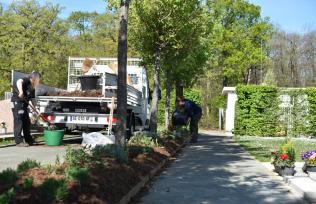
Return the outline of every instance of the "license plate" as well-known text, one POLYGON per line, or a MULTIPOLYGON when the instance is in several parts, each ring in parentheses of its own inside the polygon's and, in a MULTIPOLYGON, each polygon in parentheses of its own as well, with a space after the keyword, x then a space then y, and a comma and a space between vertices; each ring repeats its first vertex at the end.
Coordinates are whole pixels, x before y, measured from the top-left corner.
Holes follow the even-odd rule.
POLYGON ((95 122, 95 117, 83 116, 69 116, 69 117, 68 121, 71 122, 81 123, 90 122, 95 122))

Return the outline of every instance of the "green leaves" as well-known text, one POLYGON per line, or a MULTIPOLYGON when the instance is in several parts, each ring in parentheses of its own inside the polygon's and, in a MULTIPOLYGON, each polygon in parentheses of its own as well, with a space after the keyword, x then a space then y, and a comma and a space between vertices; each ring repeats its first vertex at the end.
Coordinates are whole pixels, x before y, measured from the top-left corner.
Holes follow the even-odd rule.
POLYGON ((272 86, 263 86, 249 85, 247 86, 243 85, 239 85, 236 90, 237 90, 238 101, 236 106, 235 127, 235 133, 238 135, 261 136, 273 136, 276 134, 277 120, 278 101, 277 98, 277 88, 272 86))

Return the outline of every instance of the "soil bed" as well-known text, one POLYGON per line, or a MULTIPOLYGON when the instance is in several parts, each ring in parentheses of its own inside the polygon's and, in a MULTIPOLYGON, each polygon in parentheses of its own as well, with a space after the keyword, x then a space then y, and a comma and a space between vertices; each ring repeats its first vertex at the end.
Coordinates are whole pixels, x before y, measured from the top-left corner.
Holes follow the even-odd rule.
MULTIPOLYGON (((120 163, 115 159, 108 157, 102 158, 103 165, 95 165, 90 168, 90 179, 86 184, 82 185, 74 181, 66 182, 66 185, 69 192, 65 200, 56 203, 87 203, 108 204, 117 203, 127 194, 145 177, 149 175, 151 171, 155 169, 177 152, 184 142, 181 140, 166 140, 163 147, 156 147, 150 152, 146 154, 130 154, 128 163, 126 164, 120 163)), ((21 203, 25 204, 30 203, 50 203, 41 198, 40 193, 40 186, 48 179, 53 179, 56 181, 65 181, 65 172, 62 171, 58 173, 50 173, 48 169, 43 167, 39 168, 34 168, 20 174, 15 186, 15 195, 12 203, 21 203), (31 177, 34 178, 32 186, 26 189, 23 187, 26 179, 31 177)), ((0 194, 9 189, 1 188, 0 194)))

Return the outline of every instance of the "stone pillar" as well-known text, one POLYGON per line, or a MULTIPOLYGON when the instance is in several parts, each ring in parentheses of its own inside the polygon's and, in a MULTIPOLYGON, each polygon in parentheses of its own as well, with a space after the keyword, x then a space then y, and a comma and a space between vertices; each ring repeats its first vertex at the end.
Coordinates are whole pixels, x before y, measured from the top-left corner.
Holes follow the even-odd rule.
POLYGON ((237 99, 236 88, 234 87, 224 87, 222 93, 222 94, 227 95, 227 104, 225 112, 225 131, 231 133, 234 129, 235 110, 235 106, 237 99))

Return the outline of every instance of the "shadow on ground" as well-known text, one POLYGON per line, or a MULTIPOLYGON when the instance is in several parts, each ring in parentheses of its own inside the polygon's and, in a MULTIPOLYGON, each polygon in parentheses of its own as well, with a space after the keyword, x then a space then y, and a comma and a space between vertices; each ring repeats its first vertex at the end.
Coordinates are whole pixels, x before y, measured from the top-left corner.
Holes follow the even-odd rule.
POLYGON ((157 204, 164 203, 181 204, 185 203, 196 204, 209 204, 211 203, 222 204, 269 203, 274 203, 278 204, 283 203, 304 203, 301 199, 291 192, 289 187, 281 181, 276 176, 270 175, 268 171, 258 162, 254 160, 237 145, 228 137, 202 134, 198 143, 187 146, 182 155, 164 172, 160 176, 154 183, 148 194, 143 197, 141 202, 137 201, 135 203, 157 204))

